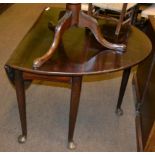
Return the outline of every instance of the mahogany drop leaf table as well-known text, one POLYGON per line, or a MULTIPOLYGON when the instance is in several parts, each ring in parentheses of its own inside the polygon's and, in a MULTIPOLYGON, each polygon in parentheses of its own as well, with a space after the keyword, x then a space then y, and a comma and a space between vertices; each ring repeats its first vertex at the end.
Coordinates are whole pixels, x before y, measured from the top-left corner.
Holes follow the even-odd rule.
MULTIPOLYGON (((124 53, 120 54, 113 50, 110 50, 104 47, 99 43, 91 32, 87 29, 74 26, 65 31, 61 39, 58 47, 52 57, 45 62, 39 68, 35 69, 33 67, 33 63, 36 58, 40 57, 45 54, 50 47, 54 37, 54 32, 50 26, 51 23, 55 25, 58 23, 59 15, 62 9, 54 8, 46 8, 32 27, 25 36, 13 53, 10 58, 5 65, 5 69, 9 79, 14 86, 16 91, 18 104, 21 123, 22 133, 18 140, 21 143, 25 143, 27 136, 26 109, 25 96, 25 83, 30 80, 32 81, 36 79, 63 82, 71 84, 71 99, 70 104, 69 125, 68 140, 69 144, 69 148, 73 149, 75 146, 73 140, 74 131, 77 115, 80 96, 82 81, 82 77, 86 75, 90 75, 107 73, 116 71, 123 70, 122 80, 118 100, 116 108, 116 113, 121 116, 123 113, 121 106, 131 68, 136 65, 143 61, 150 53, 152 47, 150 41, 146 35, 142 32, 133 26, 132 25, 128 35, 125 41, 126 45, 126 49, 124 53)), ((105 32, 110 32, 103 29, 103 37, 105 32)), ((101 23, 103 25, 106 23, 101 23)), ((112 27, 109 25, 110 29, 112 27)))

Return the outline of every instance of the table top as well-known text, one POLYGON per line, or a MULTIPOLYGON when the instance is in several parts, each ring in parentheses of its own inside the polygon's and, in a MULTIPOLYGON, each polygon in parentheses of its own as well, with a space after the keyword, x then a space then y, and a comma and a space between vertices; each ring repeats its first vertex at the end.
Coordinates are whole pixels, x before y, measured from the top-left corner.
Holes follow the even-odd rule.
POLYGON ((127 38, 126 42, 127 46, 125 53, 119 54, 114 51, 105 49, 103 46, 98 43, 92 34, 85 29, 76 27, 72 27, 65 32, 62 38, 61 44, 55 53, 50 60, 49 60, 42 66, 38 69, 33 69, 33 61, 38 57, 42 56, 49 49, 53 39, 54 31, 48 28, 49 22, 56 23, 58 22, 59 14, 62 9, 54 8, 49 8, 44 10, 36 22, 25 36, 21 42, 15 50, 6 64, 7 65, 13 68, 28 72, 40 74, 52 75, 73 76, 80 75, 97 74, 111 72, 121 70, 134 66, 142 61, 150 54, 152 46, 150 41, 146 35, 142 32, 136 28, 132 26, 127 38))

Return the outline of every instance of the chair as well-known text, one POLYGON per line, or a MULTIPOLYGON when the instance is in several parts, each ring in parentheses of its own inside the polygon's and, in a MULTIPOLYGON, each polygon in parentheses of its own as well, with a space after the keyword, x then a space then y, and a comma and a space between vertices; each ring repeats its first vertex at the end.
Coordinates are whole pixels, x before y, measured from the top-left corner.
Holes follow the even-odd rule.
POLYGON ((114 21, 117 23, 116 27, 115 34, 117 37, 120 33, 120 31, 122 26, 128 24, 129 26, 132 22, 134 14, 134 10, 135 10, 136 3, 90 3, 89 6, 88 10, 88 14, 89 14, 96 18, 101 19, 105 19, 109 20, 114 21))

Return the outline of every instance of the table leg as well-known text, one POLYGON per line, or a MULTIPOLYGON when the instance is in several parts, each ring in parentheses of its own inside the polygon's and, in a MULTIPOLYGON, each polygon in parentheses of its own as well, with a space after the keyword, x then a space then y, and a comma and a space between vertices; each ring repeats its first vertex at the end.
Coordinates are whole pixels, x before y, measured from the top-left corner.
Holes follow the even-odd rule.
POLYGON ((69 122, 69 126, 68 141, 69 144, 68 145, 69 149, 75 149, 75 145, 73 141, 73 138, 75 126, 77 116, 78 108, 79 104, 80 96, 82 81, 82 76, 78 76, 80 77, 72 77, 72 81, 71 96, 70 107, 69 122))
POLYGON ((21 71, 17 70, 15 72, 15 85, 17 98, 18 104, 19 113, 20 117, 22 132, 22 136, 21 134, 18 138, 18 142, 20 143, 24 143, 26 141, 27 133, 26 117, 26 111, 25 96, 25 90, 24 86, 23 73, 21 71))
POLYGON ((124 70, 123 73, 121 84, 119 94, 119 96, 116 109, 116 114, 119 115, 123 115, 123 110, 121 108, 122 102, 126 88, 128 80, 130 74, 131 68, 128 68, 124 70))

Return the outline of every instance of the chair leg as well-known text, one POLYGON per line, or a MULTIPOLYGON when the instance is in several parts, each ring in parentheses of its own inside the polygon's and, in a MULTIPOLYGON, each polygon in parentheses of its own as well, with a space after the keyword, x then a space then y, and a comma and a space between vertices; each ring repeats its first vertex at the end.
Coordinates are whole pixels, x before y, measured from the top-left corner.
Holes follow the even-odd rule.
POLYGON ((121 108, 122 102, 126 88, 128 81, 131 69, 132 68, 128 68, 124 70, 123 73, 121 84, 119 94, 119 96, 116 109, 116 114, 119 115, 123 115, 123 110, 121 108))
POLYGON ((124 3, 122 9, 118 23, 116 28, 115 35, 119 35, 122 24, 125 16, 127 5, 127 3, 124 3))
POLYGON ((78 76, 80 77, 72 77, 72 81, 71 96, 70 107, 69 122, 69 126, 68 141, 68 145, 69 149, 75 149, 75 145, 73 139, 74 132, 75 126, 77 115, 79 103, 81 90, 82 80, 82 76, 78 76))
POLYGON ((20 143, 24 143, 26 141, 27 135, 27 131, 26 116, 26 111, 25 96, 25 91, 24 84, 23 75, 21 71, 17 70, 15 72, 15 82, 14 80, 15 84, 16 92, 18 104, 19 113, 20 117, 22 132, 22 136, 21 134, 18 138, 18 142, 20 143))
POLYGON ((88 6, 88 15, 92 15, 93 7, 92 3, 89 3, 88 6))
POLYGON ((133 15, 132 13, 131 23, 132 25, 136 25, 137 21, 137 19, 139 12, 139 4, 137 4, 133 9, 133 15))

